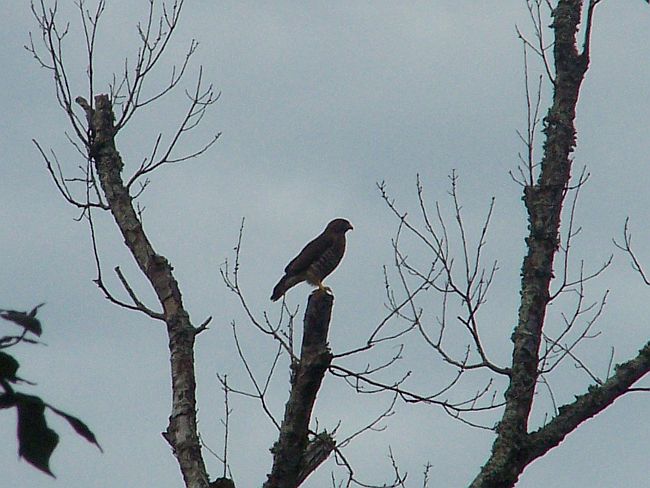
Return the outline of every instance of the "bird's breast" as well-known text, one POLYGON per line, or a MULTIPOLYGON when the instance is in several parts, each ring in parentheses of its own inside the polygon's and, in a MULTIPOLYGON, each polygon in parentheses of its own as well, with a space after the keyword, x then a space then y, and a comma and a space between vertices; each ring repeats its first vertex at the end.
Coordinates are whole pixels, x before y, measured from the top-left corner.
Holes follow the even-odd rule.
POLYGON ((315 260, 309 268, 307 275, 307 281, 313 284, 317 284, 332 272, 339 264, 343 256, 344 246, 333 246, 326 250, 319 258, 315 260))

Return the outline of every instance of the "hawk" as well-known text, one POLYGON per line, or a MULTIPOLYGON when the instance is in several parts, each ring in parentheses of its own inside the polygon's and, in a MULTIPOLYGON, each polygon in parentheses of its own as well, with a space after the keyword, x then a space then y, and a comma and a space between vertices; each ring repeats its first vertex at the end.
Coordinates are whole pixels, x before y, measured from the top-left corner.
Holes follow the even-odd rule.
POLYGON ((306 245, 302 250, 285 268, 285 274, 273 289, 271 300, 276 301, 286 293, 292 287, 304 281, 317 287, 322 291, 329 290, 321 283, 340 263, 344 255, 346 243, 345 233, 353 228, 349 221, 340 217, 331 221, 322 233, 306 245))

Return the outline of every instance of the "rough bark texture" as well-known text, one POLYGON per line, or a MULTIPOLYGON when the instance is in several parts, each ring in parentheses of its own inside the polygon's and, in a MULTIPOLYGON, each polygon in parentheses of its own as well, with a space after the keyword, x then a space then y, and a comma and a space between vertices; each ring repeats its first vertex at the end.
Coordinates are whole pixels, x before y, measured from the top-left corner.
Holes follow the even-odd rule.
POLYGON ((529 216, 529 235, 526 241, 529 250, 522 267, 522 284, 518 323, 513 336, 514 343, 510 385, 506 393, 506 407, 493 448, 492 457, 482 472, 485 482, 477 486, 513 486, 524 467, 521 452, 525 439, 538 373, 539 351, 553 270, 553 260, 558 247, 560 216, 565 194, 570 179, 571 163, 570 155, 575 145, 575 130, 574 121, 579 89, 587 67, 586 61, 578 54, 576 46, 576 34, 580 20, 581 0, 560 1, 554 13, 553 28, 555 32, 554 54, 556 73, 556 81, 553 103, 545 119, 545 132, 546 138, 538 183, 525 189, 524 200, 529 216))
POLYGON ((334 447, 334 442, 330 435, 325 432, 321 433, 309 443, 308 430, 314 404, 325 373, 331 362, 332 356, 327 345, 327 341, 333 298, 330 294, 316 290, 309 298, 304 320, 304 331, 300 359, 292 366, 291 391, 286 407, 279 438, 271 450, 273 454, 273 466, 263 488, 295 488, 329 456, 334 447))
POLYGON ((146 236, 132 203, 132 199, 123 182, 121 174, 123 163, 115 144, 114 113, 108 95, 97 95, 95 99, 95 109, 90 108, 84 100, 78 98, 78 103, 85 108, 92 137, 89 151, 99 177, 102 188, 111 211, 129 249, 143 273, 151 284, 162 307, 169 338, 173 400, 169 424, 164 436, 171 446, 180 466, 185 483, 188 488, 208 488, 208 479, 201 452, 196 426, 195 380, 193 347, 195 338, 195 328, 191 325, 188 313, 184 308, 180 290, 172 272, 172 267, 164 257, 156 253, 146 236))
MULTIPOLYGON (((522 266, 522 286, 518 322, 513 335, 514 344, 510 384, 505 395, 506 405, 503 417, 497 429, 497 435, 490 458, 472 484, 472 488, 512 487, 528 463, 559 443, 567 431, 550 435, 553 429, 548 424, 547 438, 540 432, 534 435, 528 435, 528 420, 538 377, 539 351, 546 310, 549 299, 549 287, 553 274, 553 260, 559 245, 560 216, 571 173, 571 154, 575 145, 575 129, 574 122, 579 91, 589 64, 588 52, 579 53, 575 43, 583 5, 581 0, 560 0, 553 13, 555 81, 553 102, 544 121, 545 143, 539 178, 536 184, 525 188, 523 197, 529 218, 529 235, 526 240, 528 251, 522 266)), ((552 423, 576 426, 582 421, 592 416, 625 391, 625 385, 621 383, 600 397, 593 390, 583 397, 583 401, 567 406, 552 423)), ((607 391, 603 385, 601 392, 607 391)))
POLYGON ((650 371, 650 341, 639 352, 635 358, 617 366, 613 375, 601 385, 589 387, 588 393, 577 397, 573 403, 560 407, 558 416, 546 425, 529 435, 527 453, 529 462, 541 456, 558 444, 581 423, 599 413, 610 405, 619 397, 628 391, 631 386, 650 371))

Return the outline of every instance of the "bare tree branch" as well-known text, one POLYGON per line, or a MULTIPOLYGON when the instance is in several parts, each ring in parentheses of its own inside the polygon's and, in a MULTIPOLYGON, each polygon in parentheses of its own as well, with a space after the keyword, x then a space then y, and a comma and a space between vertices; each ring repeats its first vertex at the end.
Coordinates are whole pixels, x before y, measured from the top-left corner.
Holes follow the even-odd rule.
POLYGON ((558 415, 549 423, 528 436, 524 450, 526 464, 544 454, 557 445, 583 422, 596 415, 609 406, 618 398, 628 392, 641 389, 634 389, 630 387, 650 371, 650 341, 641 349, 636 357, 616 367, 613 375, 600 385, 590 387, 588 392, 576 398, 573 403, 560 407, 558 415))
POLYGON ((632 268, 639 274, 645 285, 650 286, 650 282, 642 266, 632 248, 632 236, 629 227, 629 216, 625 221, 623 235, 623 244, 613 240, 614 245, 628 254, 632 262, 632 268))

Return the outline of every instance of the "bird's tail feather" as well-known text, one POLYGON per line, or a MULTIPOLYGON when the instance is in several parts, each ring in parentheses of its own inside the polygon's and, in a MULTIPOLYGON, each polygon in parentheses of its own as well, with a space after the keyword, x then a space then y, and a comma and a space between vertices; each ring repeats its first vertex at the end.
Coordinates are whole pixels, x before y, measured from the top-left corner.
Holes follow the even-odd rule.
POLYGON ((294 286, 300 282, 300 280, 296 280, 294 277, 290 277, 286 275, 281 278, 281 279, 275 286, 272 293, 271 298, 272 301, 276 301, 284 295, 290 288, 294 286))

